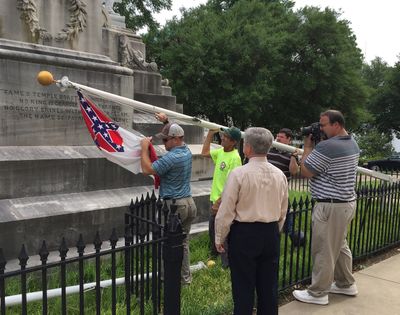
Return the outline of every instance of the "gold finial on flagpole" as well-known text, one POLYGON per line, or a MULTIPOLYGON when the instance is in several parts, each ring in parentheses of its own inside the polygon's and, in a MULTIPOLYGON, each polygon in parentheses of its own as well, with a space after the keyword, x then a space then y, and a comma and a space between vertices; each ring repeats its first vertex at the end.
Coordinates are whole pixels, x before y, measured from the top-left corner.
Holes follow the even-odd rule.
POLYGON ((37 80, 41 85, 46 86, 47 86, 55 82, 55 81, 52 74, 50 72, 46 71, 40 71, 37 76, 37 80))

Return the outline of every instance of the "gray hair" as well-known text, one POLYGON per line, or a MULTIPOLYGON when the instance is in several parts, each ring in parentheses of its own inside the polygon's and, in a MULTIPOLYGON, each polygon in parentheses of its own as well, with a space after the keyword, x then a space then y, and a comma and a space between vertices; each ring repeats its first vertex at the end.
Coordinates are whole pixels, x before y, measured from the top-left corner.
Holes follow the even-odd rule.
POLYGON ((252 148, 255 154, 264 154, 266 155, 268 153, 273 141, 273 135, 268 129, 260 127, 252 127, 245 130, 244 141, 247 144, 252 148))

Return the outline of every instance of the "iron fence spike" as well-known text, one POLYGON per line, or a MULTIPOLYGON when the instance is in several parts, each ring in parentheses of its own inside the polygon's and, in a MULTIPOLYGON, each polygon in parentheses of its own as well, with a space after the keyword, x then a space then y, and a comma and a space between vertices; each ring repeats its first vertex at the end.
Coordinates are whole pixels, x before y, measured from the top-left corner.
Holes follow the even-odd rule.
POLYGON ((102 242, 100 236, 99 231, 97 231, 95 236, 94 243, 93 241, 96 250, 102 249, 101 248, 102 242))
POLYGON ((109 241, 110 239, 110 243, 112 247, 116 247, 115 246, 118 241, 118 237, 116 231, 115 227, 114 229, 113 227, 111 235, 109 241))
POLYGON ((3 273, 5 269, 6 264, 7 262, 4 255, 3 250, 4 249, 0 248, 0 273, 3 273))
POLYGON ((82 233, 80 233, 79 236, 78 240, 76 245, 78 253, 81 254, 85 253, 84 252, 84 250, 86 246, 84 242, 82 233))
POLYGON ((46 242, 44 239, 42 242, 42 245, 39 251, 39 255, 42 262, 46 262, 49 255, 49 252, 47 248, 46 242))
POLYGON ((29 257, 26 250, 25 245, 24 243, 21 248, 20 254, 19 254, 18 258, 20 262, 21 267, 25 267, 29 258, 29 257))
POLYGON ((60 256, 62 259, 66 257, 67 255, 68 250, 69 252, 68 246, 67 248, 65 237, 63 237, 59 249, 60 256))

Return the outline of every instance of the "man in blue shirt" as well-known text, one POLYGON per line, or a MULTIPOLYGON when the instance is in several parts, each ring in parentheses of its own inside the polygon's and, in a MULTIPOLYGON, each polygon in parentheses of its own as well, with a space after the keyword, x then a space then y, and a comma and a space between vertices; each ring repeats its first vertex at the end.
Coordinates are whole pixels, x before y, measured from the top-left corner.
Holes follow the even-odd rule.
MULTIPOLYGON (((151 137, 142 139, 141 144, 142 151, 141 156, 141 161, 142 173, 150 175, 158 175, 160 178, 160 197, 164 199, 169 207, 174 199, 177 206, 177 211, 182 222, 182 227, 187 236, 190 234, 191 223, 196 216, 197 209, 191 194, 191 189, 190 184, 192 165, 192 154, 183 139, 184 135, 184 131, 177 123, 166 123, 161 132, 155 136, 161 138, 168 152, 159 159, 152 163, 149 156, 149 145, 151 141, 151 137)), ((191 280, 189 253, 188 236, 183 242, 184 252, 182 264, 181 279, 182 284, 190 284, 191 280)))

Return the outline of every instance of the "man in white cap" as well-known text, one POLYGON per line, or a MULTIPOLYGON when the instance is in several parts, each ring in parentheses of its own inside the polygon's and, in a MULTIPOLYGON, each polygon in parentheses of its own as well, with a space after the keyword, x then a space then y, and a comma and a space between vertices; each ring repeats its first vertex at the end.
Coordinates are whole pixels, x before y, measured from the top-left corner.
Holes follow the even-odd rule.
MULTIPOLYGON (((164 199, 169 207, 174 200, 177 207, 177 211, 182 222, 182 230, 189 236, 192 221, 196 216, 197 209, 191 194, 191 190, 190 183, 192 167, 192 154, 183 139, 184 135, 184 130, 177 123, 166 123, 161 132, 155 136, 162 140, 168 152, 156 161, 152 163, 149 156, 149 145, 151 141, 151 137, 145 138, 141 140, 141 146, 142 150, 141 157, 141 161, 142 173, 150 175, 158 175, 160 178, 160 197, 164 199)), ((181 280, 182 284, 190 284, 192 279, 190 271, 189 251, 188 236, 183 242, 184 250, 181 274, 181 280)))

